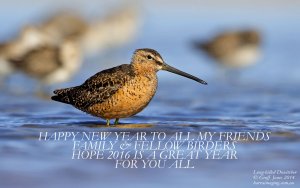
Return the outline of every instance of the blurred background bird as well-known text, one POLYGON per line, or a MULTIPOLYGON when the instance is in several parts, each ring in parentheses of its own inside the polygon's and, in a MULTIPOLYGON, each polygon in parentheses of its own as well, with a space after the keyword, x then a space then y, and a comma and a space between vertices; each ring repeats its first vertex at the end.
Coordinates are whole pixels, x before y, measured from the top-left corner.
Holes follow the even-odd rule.
POLYGON ((77 42, 71 39, 66 39, 59 45, 51 45, 41 46, 37 48, 32 49, 22 56, 18 58, 13 59, 9 59, 10 62, 14 69, 22 72, 31 77, 37 78, 42 83, 47 85, 67 81, 73 74, 77 72, 82 62, 81 57, 81 52, 79 46, 77 42))
POLYGON ((86 31, 89 26, 89 23, 78 13, 76 13, 68 11, 63 11, 54 15, 44 22, 40 27, 43 32, 50 36, 52 40, 59 43, 67 37, 73 37, 73 39, 75 39, 79 40, 80 38, 86 31))
POLYGON ((242 30, 240 31, 236 31, 224 32, 219 34, 210 40, 206 41, 198 41, 194 42, 194 47, 201 50, 214 59, 219 64, 228 68, 240 68, 255 64, 259 58, 261 53, 260 54, 261 37, 259 32, 255 30, 242 30))
POLYGON ((39 81, 40 89, 47 86, 68 81, 75 74, 79 71, 84 57, 100 53, 106 50, 119 47, 131 41, 136 33, 137 29, 137 13, 135 9, 130 7, 124 7, 114 11, 109 12, 107 16, 103 17, 98 17, 92 21, 86 19, 77 12, 62 11, 51 16, 38 24, 32 25, 27 25, 22 28, 18 36, 6 42, 0 44, 0 79, 4 80, 9 76, 15 73, 20 72, 29 77, 34 78, 39 81))
POLYGON ((86 31, 83 35, 81 39, 81 43, 83 50, 85 54, 90 55, 121 46, 132 41, 135 37, 139 28, 140 20, 137 9, 134 7, 124 7, 114 11, 110 13, 102 19, 97 19, 92 22, 89 26, 86 31))

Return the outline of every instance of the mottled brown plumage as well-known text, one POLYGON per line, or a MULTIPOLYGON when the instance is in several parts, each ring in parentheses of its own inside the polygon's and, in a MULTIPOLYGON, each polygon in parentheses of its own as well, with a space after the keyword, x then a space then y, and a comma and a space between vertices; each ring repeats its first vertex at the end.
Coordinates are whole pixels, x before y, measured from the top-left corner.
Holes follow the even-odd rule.
POLYGON ((195 47, 202 50, 215 59, 220 63, 226 66, 235 67, 240 67, 248 65, 255 63, 258 58, 259 54, 260 36, 258 32, 253 30, 243 30, 245 31, 226 32, 216 36, 216 37, 209 41, 205 42, 196 42, 195 47))
POLYGON ((95 116, 103 118, 107 120, 107 124, 109 124, 109 119, 116 119, 116 124, 119 118, 125 118, 136 114, 145 108, 154 96, 157 86, 157 77, 156 72, 159 70, 165 70, 187 77, 203 84, 207 83, 200 79, 171 67, 165 63, 159 53, 151 49, 139 49, 135 51, 132 59, 131 64, 125 64, 99 72, 84 82, 82 85, 70 88, 55 90, 52 99, 61 102, 72 105, 78 109, 95 116))

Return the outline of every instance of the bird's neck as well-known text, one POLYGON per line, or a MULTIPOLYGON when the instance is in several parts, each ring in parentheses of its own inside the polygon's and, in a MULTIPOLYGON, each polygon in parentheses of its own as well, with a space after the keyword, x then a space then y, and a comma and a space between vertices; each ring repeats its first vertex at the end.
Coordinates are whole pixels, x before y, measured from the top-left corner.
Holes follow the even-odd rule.
POLYGON ((132 65, 135 73, 138 75, 146 75, 144 76, 152 75, 156 75, 157 69, 155 67, 147 65, 143 65, 142 63, 137 64, 133 63, 132 65))

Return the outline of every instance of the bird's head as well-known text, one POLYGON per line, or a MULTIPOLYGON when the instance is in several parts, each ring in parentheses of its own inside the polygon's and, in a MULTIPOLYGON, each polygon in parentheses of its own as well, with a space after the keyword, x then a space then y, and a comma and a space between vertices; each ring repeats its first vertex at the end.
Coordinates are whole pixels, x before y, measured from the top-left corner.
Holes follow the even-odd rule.
POLYGON ((177 69, 165 63, 165 62, 161 56, 158 52, 152 49, 145 48, 143 49, 137 49, 134 53, 131 63, 136 69, 143 71, 152 71, 156 72, 160 70, 163 70, 177 74, 182 76, 196 81, 202 84, 207 84, 205 81, 194 76, 177 69))

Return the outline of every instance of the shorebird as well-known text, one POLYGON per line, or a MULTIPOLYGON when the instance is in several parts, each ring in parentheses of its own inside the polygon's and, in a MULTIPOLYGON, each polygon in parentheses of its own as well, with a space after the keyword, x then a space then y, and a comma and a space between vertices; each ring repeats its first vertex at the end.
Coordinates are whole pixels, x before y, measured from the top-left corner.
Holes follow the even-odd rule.
POLYGON ((43 84, 49 85, 66 81, 80 68, 82 62, 81 57, 80 47, 76 42, 71 39, 65 39, 62 44, 57 46, 53 45, 40 46, 37 48, 32 49, 26 53, 21 57, 8 59, 10 65, 14 70, 22 72, 31 77, 37 78, 43 84))
POLYGON ((47 85, 66 81, 78 70, 81 64, 81 56, 91 54, 109 48, 118 46, 127 42, 133 37, 137 29, 137 15, 135 9, 126 8, 115 12, 103 19, 98 20, 93 23, 89 23, 82 19, 79 15, 67 12, 62 12, 51 17, 47 20, 35 26, 29 25, 24 27, 16 38, 0 45, 0 82, 15 72, 22 72, 31 77, 34 77, 44 85, 47 85))
POLYGON ((226 32, 218 35, 210 41, 206 42, 195 42, 194 44, 197 49, 201 49, 218 62, 222 65, 229 67, 236 68, 243 67, 254 64, 258 59, 260 55, 260 35, 257 31, 251 30, 243 30, 245 31, 226 32))
POLYGON ((75 39, 79 40, 86 31, 89 26, 89 25, 79 14, 73 13, 66 11, 65 11, 54 15, 44 22, 38 26, 38 28, 43 31, 42 32, 47 34, 51 39, 53 41, 54 41, 59 44, 62 41, 66 38, 71 37, 75 40, 75 39))
POLYGON ((196 77, 181 71, 165 63, 160 54, 156 50, 144 48, 146 49, 137 49, 134 53, 130 64, 125 64, 109 69, 101 71, 88 79, 81 85, 64 89, 59 89, 54 91, 55 95, 51 97, 52 100, 64 103, 69 104, 82 111, 100 118, 106 119, 106 124, 108 127, 110 123, 110 119, 115 119, 114 124, 118 124, 119 119, 132 116, 143 110, 150 102, 156 92, 158 81, 156 73, 160 70, 168 71, 196 81, 202 84, 207 84, 206 82, 196 77))
POLYGON ((27 53, 33 49, 38 48, 38 47, 50 44, 51 39, 44 33, 37 28, 31 26, 27 26, 22 29, 22 30, 19 35, 14 39, 10 41, 0 44, 0 58, 4 61, 8 62, 11 59, 17 59, 23 56, 27 53))
MULTIPOLYGON (((37 69, 43 69, 44 61, 50 61, 41 58, 41 54, 45 53, 45 49, 55 49, 59 46, 64 46, 63 42, 59 42, 41 29, 37 27, 31 26, 25 26, 21 31, 19 35, 14 39, 5 43, 0 44, 0 76, 4 78, 15 72, 19 71, 18 67, 29 67, 30 62, 33 58, 28 59, 27 57, 39 57, 39 66, 35 67, 36 63, 31 66, 37 69), (26 62, 21 66, 16 66, 16 62, 26 62)), ((32 71, 30 71, 24 71, 28 73, 32 71)), ((44 66, 47 67, 48 65, 44 66)))
POLYGON ((62 13, 58 14, 51 17, 46 21, 36 26, 31 25, 27 25, 23 27, 18 36, 12 40, 2 44, 0 44, 0 56, 9 59, 17 59, 29 52, 40 47, 45 46, 58 46, 62 44, 66 39, 72 38, 73 41, 78 40, 83 34, 88 25, 79 16, 66 12, 62 13))
POLYGON ((129 42, 135 37, 138 30, 139 25, 140 21, 137 10, 132 7, 127 7, 114 11, 102 19, 98 19, 94 21, 89 25, 84 33, 81 38, 81 42, 82 48, 84 52, 90 55, 104 51, 108 49, 119 47, 129 42))
POLYGON ((82 58, 81 47, 78 41, 73 36, 67 37, 60 42, 55 41, 51 41, 51 37, 35 27, 26 27, 21 33, 19 37, 12 41, 0 45, 0 81, 4 81, 9 76, 14 73, 19 72, 23 73, 26 75, 37 79, 42 87, 48 85, 64 82, 70 79, 79 69, 82 63, 82 58))

